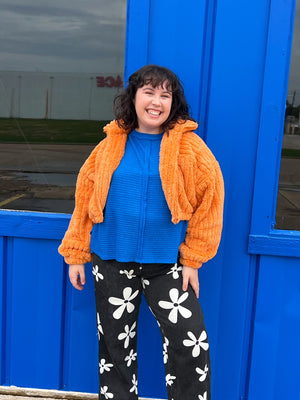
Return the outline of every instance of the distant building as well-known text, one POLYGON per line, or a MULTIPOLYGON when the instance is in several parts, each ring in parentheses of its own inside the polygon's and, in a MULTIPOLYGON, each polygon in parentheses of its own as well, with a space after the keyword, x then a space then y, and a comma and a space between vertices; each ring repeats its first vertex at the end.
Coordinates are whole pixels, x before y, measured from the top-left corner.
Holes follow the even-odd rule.
POLYGON ((102 120, 108 120, 112 118, 112 101, 118 91, 123 85, 123 74, 97 73, 93 74, 87 73, 58 73, 10 71, 0 71, 0 117, 9 118, 59 119, 102 120))
POLYGON ((288 115, 287 117, 286 115, 284 135, 285 134, 293 135, 296 134, 300 134, 299 119, 292 115, 288 115))

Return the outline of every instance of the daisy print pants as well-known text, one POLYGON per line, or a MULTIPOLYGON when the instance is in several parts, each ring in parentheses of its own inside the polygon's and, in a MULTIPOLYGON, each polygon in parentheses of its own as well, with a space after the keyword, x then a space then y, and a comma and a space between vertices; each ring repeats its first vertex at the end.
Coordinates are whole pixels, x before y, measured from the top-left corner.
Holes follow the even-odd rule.
POLYGON ((132 400, 138 400, 137 363, 137 324, 142 292, 150 309, 154 315, 159 325, 163 341, 163 360, 165 365, 168 400, 210 400, 210 368, 209 345, 202 311, 198 300, 190 285, 186 293, 182 289, 182 267, 177 264, 141 264, 133 262, 120 263, 114 260, 104 260, 93 254, 93 264, 99 344, 99 374, 100 382, 99 399, 132 400))

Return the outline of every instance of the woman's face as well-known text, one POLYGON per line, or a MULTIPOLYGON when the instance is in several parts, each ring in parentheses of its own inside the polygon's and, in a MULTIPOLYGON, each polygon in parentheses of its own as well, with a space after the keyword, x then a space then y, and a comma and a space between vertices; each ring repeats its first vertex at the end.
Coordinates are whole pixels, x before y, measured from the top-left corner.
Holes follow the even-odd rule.
POLYGON ((145 85, 137 89, 136 95, 134 101, 135 108, 137 116, 138 124, 137 131, 145 133, 156 134, 161 133, 162 131, 161 125, 166 121, 170 113, 172 102, 172 93, 167 88, 167 82, 164 82, 162 86, 153 87, 152 85, 145 85))

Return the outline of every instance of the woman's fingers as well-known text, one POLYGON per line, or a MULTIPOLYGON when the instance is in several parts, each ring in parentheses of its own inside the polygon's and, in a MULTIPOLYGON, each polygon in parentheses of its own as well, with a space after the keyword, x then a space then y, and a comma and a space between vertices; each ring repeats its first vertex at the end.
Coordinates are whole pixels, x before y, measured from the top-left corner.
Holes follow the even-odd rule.
POLYGON ((189 283, 190 284, 194 291, 197 298, 199 298, 199 287, 198 270, 191 267, 183 266, 182 274, 183 278, 183 283, 182 287, 183 291, 186 291, 188 287, 189 283))
POLYGON ((75 288, 78 290, 83 290, 85 283, 86 279, 85 278, 85 266, 82 264, 76 265, 78 264, 74 265, 70 265, 69 268, 69 277, 72 284, 74 288, 75 288))

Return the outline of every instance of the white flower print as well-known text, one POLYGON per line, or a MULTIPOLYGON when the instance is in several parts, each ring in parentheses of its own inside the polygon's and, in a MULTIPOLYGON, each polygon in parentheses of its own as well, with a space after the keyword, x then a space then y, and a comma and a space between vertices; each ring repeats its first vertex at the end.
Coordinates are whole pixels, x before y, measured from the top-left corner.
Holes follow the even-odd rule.
POLYGON ((100 319, 99 313, 97 313, 97 321, 98 335, 99 341, 100 339, 100 334, 104 335, 103 334, 103 330, 100 319))
POLYGON ((196 372, 200 375, 199 380, 200 381, 202 382, 205 381, 208 371, 208 368, 207 363, 202 371, 202 369, 198 367, 196 368, 196 372))
POLYGON ((204 342, 207 338, 207 334, 205 330, 203 330, 200 335, 198 339, 195 336, 191 331, 187 332, 187 336, 188 335, 190 339, 187 339, 183 340, 183 342, 184 346, 189 347, 193 346, 192 355, 194 357, 198 357, 200 353, 200 348, 201 348, 206 351, 208 350, 209 346, 208 342, 204 342))
POLYGON ((171 386, 174 382, 174 381, 176 378, 176 376, 172 376, 171 374, 167 374, 166 377, 166 385, 169 386, 167 385, 171 386))
POLYGON ((123 332, 118 335, 118 339, 120 340, 124 340, 124 348, 127 348, 129 345, 130 338, 133 338, 136 334, 136 332, 134 330, 136 326, 136 322, 135 321, 130 329, 129 330, 129 325, 124 326, 125 332, 123 332))
POLYGON ((172 274, 173 279, 178 279, 179 277, 179 270, 180 272, 182 270, 182 266, 178 266, 176 262, 173 267, 171 269, 167 274, 172 274))
POLYGON ((204 396, 198 395, 199 400, 207 400, 207 392, 206 392, 202 395, 204 396))
POLYGON ((142 278, 141 280, 143 289, 145 289, 147 285, 151 285, 150 284, 149 280, 142 278))
POLYGON ((134 274, 134 270, 129 270, 131 271, 125 270, 120 270, 120 274, 124 274, 126 275, 128 279, 132 279, 132 278, 137 276, 135 275, 134 274))
POLYGON ((127 363, 127 367, 129 367, 131 365, 132 361, 135 361, 137 356, 137 355, 136 351, 135 354, 133 349, 131 349, 129 355, 124 358, 126 359, 124 359, 127 363))
POLYGON ((126 287, 123 291, 123 299, 114 297, 111 297, 108 299, 109 303, 110 303, 119 307, 114 311, 113 316, 116 319, 120 319, 125 309, 126 309, 128 313, 132 313, 135 308, 134 304, 133 304, 129 301, 133 300, 138 294, 139 292, 137 289, 133 294, 132 292, 132 288, 130 287, 126 287))
POLYGON ((169 340, 165 337, 164 336, 163 351, 163 356, 164 364, 166 364, 168 360, 168 352, 167 348, 169 344, 169 340))
POLYGON ((108 392, 108 386, 104 386, 100 388, 100 391, 103 396, 104 394, 105 399, 112 399, 114 397, 113 394, 108 392))
POLYGON ((108 373, 113 366, 113 364, 107 363, 106 365, 106 361, 105 359, 101 359, 99 363, 99 368, 100 374, 102 374, 106 371, 108 371, 108 373))
POLYGON ((130 388, 130 392, 135 392, 135 394, 138 394, 138 390, 137 388, 138 382, 136 378, 135 374, 133 374, 132 383, 133 385, 131 389, 130 388))
POLYGON ((171 309, 168 318, 172 323, 177 323, 178 315, 179 312, 183 318, 190 318, 192 314, 192 312, 188 309, 180 305, 188 298, 189 295, 188 292, 184 292, 179 298, 179 292, 177 288, 172 288, 169 292, 169 297, 170 295, 171 302, 165 301, 159 301, 158 305, 162 308, 167 309, 171 309))
POLYGON ((93 266, 92 272, 95 277, 95 278, 98 283, 99 279, 103 280, 104 279, 103 275, 99 272, 99 267, 100 266, 97 265, 93 266))

